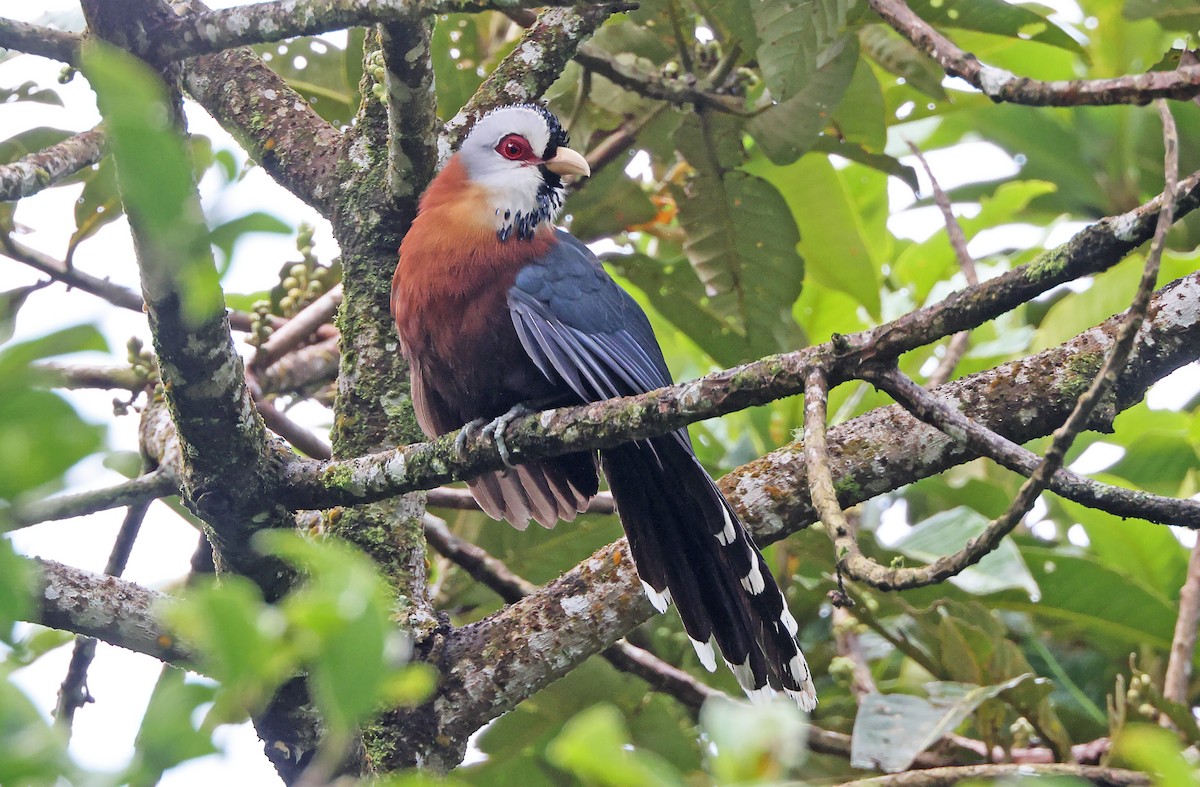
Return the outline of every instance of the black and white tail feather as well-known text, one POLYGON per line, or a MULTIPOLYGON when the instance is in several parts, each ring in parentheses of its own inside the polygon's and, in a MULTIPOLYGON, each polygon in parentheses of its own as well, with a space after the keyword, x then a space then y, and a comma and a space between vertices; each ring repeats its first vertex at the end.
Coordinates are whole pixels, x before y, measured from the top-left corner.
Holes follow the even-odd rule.
MULTIPOLYGON (((673 601, 704 667, 715 670, 714 642, 750 699, 764 700, 781 688, 805 711, 815 707, 816 696, 809 669, 796 641, 797 624, 763 558, 729 504, 696 459, 686 432, 681 431, 600 451, 599 457, 631 545, 632 555, 650 602, 662 612, 673 601)), ((545 256, 524 266, 508 293, 509 310, 521 344, 541 373, 586 403, 646 392, 671 384, 670 375, 648 320, 636 303, 610 278, 588 248, 566 232, 557 231, 557 242, 545 256)), ((554 460, 542 460, 547 474, 554 474, 554 460)))

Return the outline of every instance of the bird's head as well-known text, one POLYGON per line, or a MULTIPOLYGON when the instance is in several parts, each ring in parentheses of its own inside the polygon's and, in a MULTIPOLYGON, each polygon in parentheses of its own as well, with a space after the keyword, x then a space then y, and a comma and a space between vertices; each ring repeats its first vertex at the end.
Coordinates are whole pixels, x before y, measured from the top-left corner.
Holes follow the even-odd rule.
POLYGON ((477 121, 463 142, 456 157, 467 170, 467 176, 472 183, 484 189, 495 215, 497 235, 502 242, 512 237, 530 239, 539 225, 554 220, 562 206, 565 195, 562 177, 566 175, 590 176, 590 168, 582 155, 567 147, 568 138, 557 118, 548 110, 536 104, 521 104, 500 107, 489 112, 477 121))

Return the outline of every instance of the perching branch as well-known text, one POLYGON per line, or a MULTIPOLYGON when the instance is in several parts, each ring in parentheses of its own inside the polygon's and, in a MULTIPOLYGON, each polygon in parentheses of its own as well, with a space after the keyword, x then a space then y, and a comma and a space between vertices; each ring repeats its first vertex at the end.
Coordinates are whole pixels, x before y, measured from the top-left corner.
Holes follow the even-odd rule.
POLYGON ((1171 71, 1157 71, 1109 79, 1056 81, 1048 82, 1015 75, 1005 70, 983 64, 973 55, 962 50, 919 17, 901 0, 869 0, 870 7, 894 29, 939 65, 948 75, 962 78, 994 101, 1040 106, 1068 106, 1130 104, 1144 105, 1157 98, 1188 100, 1200 95, 1200 66, 1187 66, 1171 71))
POLYGON ((98 162, 104 154, 105 139, 103 130, 98 127, 75 135, 63 141, 0 167, 0 201, 10 201, 30 196, 57 183, 81 170, 98 162))
MULTIPOLYGON (((1163 201, 1162 194, 1130 212, 1095 222, 1058 248, 1042 253, 1032 263, 952 294, 939 303, 919 309, 882 326, 791 353, 774 356, 643 395, 514 419, 505 436, 513 456, 525 460, 557 455, 582 446, 607 447, 629 440, 663 433, 690 423, 800 393, 808 367, 820 361, 833 383, 854 376, 862 362, 891 358, 992 319, 1058 284, 1109 268, 1152 235, 1163 201)), ((291 463, 285 468, 282 493, 293 508, 316 508, 374 500, 503 467, 496 449, 485 437, 470 440, 462 457, 453 452, 450 438, 330 463, 291 463)), ((1174 214, 1180 217, 1200 204, 1200 172, 1180 183, 1174 202, 1174 214)))

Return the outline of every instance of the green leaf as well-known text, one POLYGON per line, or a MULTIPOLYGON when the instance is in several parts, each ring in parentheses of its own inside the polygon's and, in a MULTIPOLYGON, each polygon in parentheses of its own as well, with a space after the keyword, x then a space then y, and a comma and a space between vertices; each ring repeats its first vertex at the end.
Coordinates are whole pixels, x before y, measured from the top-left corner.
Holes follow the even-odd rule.
POLYGON ((894 773, 907 770, 919 754, 953 731, 983 703, 1032 678, 1031 672, 996 685, 980 686, 958 683, 929 684, 931 696, 927 699, 913 695, 872 693, 864 697, 856 716, 852 735, 851 762, 853 767, 894 773))
POLYGON ((1093 556, 1074 556, 1046 547, 1023 545, 1021 551, 1027 566, 1043 594, 1036 602, 1023 592, 1007 591, 990 597, 988 602, 997 608, 1024 612, 1053 627, 1063 636, 1076 635, 1085 638, 1101 650, 1116 656, 1127 655, 1130 651, 1150 647, 1167 653, 1172 639, 1176 614, 1175 604, 1167 597, 1134 578, 1107 566, 1093 556))
POLYGON ((890 236, 883 221, 886 214, 868 214, 860 208, 860 192, 884 189, 883 178, 855 168, 836 170, 825 156, 809 155, 786 167, 770 168, 753 161, 749 168, 768 178, 784 195, 801 232, 800 248, 813 280, 820 286, 838 290, 851 296, 878 320, 881 314, 878 254, 886 249, 885 242, 890 236))
POLYGON ((359 721, 378 706, 384 686, 392 678, 394 654, 401 652, 390 618, 390 593, 373 563, 366 556, 344 543, 330 540, 316 543, 289 532, 273 531, 256 535, 256 543, 266 552, 286 559, 307 573, 309 581, 288 595, 281 604, 297 646, 310 666, 310 685, 326 724, 335 736, 350 736, 359 721))
MULTIPOLYGON (((971 539, 982 533, 988 524, 989 519, 971 508, 961 506, 934 515, 918 523, 892 547, 909 557, 925 562, 930 562, 942 556, 958 551, 971 539)), ((1004 539, 996 549, 957 575, 950 578, 950 582, 970 593, 981 595, 1009 588, 1019 588, 1034 596, 1039 595, 1039 589, 1017 547, 1010 539, 1004 539)))
POLYGON ((44 284, 39 283, 6 291, 0 292, 0 345, 12 338, 15 328, 17 315, 31 293, 42 288, 44 284))
POLYGON ((879 82, 871 66, 864 59, 859 59, 850 83, 837 110, 833 114, 833 124, 837 128, 839 138, 849 143, 856 144, 870 151, 881 153, 887 142, 884 101, 879 82))
POLYGON ((438 108, 442 117, 450 117, 469 100, 484 79, 478 71, 487 54, 486 44, 477 16, 472 14, 451 14, 437 20, 432 37, 432 50, 438 108), (452 48, 458 52, 457 57, 451 53, 452 48))
POLYGON ((764 80, 775 101, 786 101, 804 90, 817 70, 833 58, 845 43, 843 33, 855 0, 779 0, 769 3, 753 3, 751 7, 759 42, 757 53, 764 80))
POLYGON ((716 750, 708 759, 709 770, 718 784, 776 783, 791 770, 801 766, 807 755, 807 716, 791 702, 781 698, 763 706, 755 706, 719 697, 705 702, 701 710, 701 725, 716 750))
POLYGON ((640 784, 683 785, 682 777, 667 764, 649 752, 637 750, 630 745, 629 735, 620 712, 612 704, 602 703, 588 709, 571 719, 546 749, 548 759, 558 767, 586 783, 612 786, 640 784))
POLYGON ((174 109, 160 80, 145 64, 130 55, 98 41, 90 41, 82 55, 84 71, 97 93, 97 100, 106 124, 125 210, 142 238, 139 254, 144 289, 160 296, 169 291, 179 294, 187 317, 198 323, 211 318, 224 306, 188 154, 172 120, 174 109))
POLYGON ((1122 15, 1127 19, 1133 21, 1152 19, 1165 30, 1183 32, 1194 35, 1200 26, 1200 9, 1193 0, 1127 0, 1121 4, 1122 15))
POLYGON ((1067 500, 1058 501, 1071 521, 1081 524, 1087 534, 1091 551, 1105 565, 1138 579, 1168 597, 1178 592, 1186 572, 1187 552, 1168 527, 1143 521, 1126 519, 1067 500))
POLYGON ((685 234, 684 251, 705 289, 706 306, 729 321, 727 327, 750 342, 769 338, 778 350, 793 349, 804 340, 790 312, 802 288, 805 262, 795 250, 799 235, 783 197, 769 182, 747 173, 731 169, 742 161, 737 137, 728 120, 703 114, 699 124, 682 126, 676 134, 676 145, 696 172, 683 187, 672 188, 678 207, 678 221, 685 234))
POLYGON ((758 114, 746 124, 746 129, 772 161, 778 164, 787 164, 794 161, 812 147, 821 131, 830 123, 831 117, 841 103, 853 77, 858 61, 858 44, 855 36, 847 36, 839 40, 830 58, 814 71, 809 79, 787 99, 758 114))
POLYGON ((35 81, 27 81, 14 88, 0 88, 0 104, 8 104, 20 102, 29 102, 63 106, 62 99, 55 90, 40 88, 35 81))
POLYGON ((76 230, 70 237, 67 254, 73 254, 75 248, 85 240, 93 236, 99 229, 124 215, 117 184, 114 164, 111 156, 105 156, 86 179, 82 192, 74 207, 74 214, 76 230))
POLYGON ((229 220, 212 228, 209 234, 209 241, 223 253, 226 268, 232 259, 237 244, 248 235, 254 233, 279 234, 290 234, 294 228, 274 215, 261 211, 254 211, 229 220))
POLYGON ((916 15, 931 25, 958 28, 1042 43, 1084 55, 1083 46, 1072 36, 1048 18, 1049 9, 1044 9, 1032 4, 1013 4, 1000 0, 914 0, 908 5, 916 15))
POLYGON ((220 681, 221 689, 211 715, 220 723, 240 721, 247 712, 253 713, 263 708, 279 685, 299 669, 299 657, 286 640, 285 622, 280 610, 265 604, 259 590, 249 581, 237 576, 225 576, 220 583, 203 583, 191 588, 163 609, 162 615, 179 638, 189 643, 204 673, 220 681))
POLYGON ((6 671, 0 671, 0 784, 23 785, 69 783, 81 783, 67 752, 66 738, 60 729, 51 727, 41 716, 38 710, 25 694, 13 684, 6 671))

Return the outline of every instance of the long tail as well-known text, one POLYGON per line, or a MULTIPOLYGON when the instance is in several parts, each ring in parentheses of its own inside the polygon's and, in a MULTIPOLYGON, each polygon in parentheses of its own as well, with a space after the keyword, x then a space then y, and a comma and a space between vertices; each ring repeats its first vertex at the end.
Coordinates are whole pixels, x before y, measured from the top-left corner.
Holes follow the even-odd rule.
POLYGON ((715 670, 714 638, 726 662, 751 700, 769 698, 775 686, 783 689, 804 710, 813 710, 817 700, 809 669, 796 641, 797 624, 763 557, 726 500, 681 437, 670 435, 601 451, 601 463, 616 502, 644 588, 653 605, 662 613, 673 599, 698 656, 709 672, 715 670))

